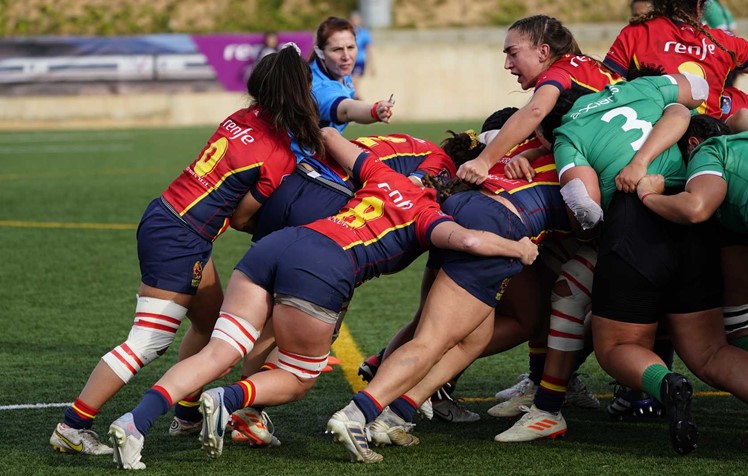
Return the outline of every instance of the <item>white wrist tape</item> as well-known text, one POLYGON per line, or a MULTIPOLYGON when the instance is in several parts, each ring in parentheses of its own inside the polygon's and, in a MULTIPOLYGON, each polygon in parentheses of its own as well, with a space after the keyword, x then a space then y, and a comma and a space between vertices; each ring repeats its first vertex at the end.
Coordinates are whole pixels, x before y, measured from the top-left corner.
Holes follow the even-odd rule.
POLYGON ((599 205, 590 197, 584 184, 581 179, 577 178, 572 180, 560 189, 561 194, 566 204, 571 210, 578 221, 584 230, 592 229, 603 220, 603 211, 599 205))

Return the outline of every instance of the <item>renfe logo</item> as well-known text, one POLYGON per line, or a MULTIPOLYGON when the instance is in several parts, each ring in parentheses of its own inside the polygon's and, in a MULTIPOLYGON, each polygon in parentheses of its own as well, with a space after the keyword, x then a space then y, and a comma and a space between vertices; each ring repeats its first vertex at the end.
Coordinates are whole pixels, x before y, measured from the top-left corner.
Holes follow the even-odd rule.
POLYGON ((246 145, 254 142, 254 138, 249 133, 253 130, 250 126, 244 129, 233 121, 227 118, 221 125, 227 131, 231 134, 230 140, 238 139, 244 144, 246 145))
POLYGON ((407 210, 413 207, 413 203, 409 200, 403 201, 404 197, 400 191, 395 189, 393 190, 388 183, 384 182, 378 184, 378 188, 382 188, 389 192, 388 196, 394 200, 396 207, 407 210))
POLYGON ((226 45, 223 50, 223 59, 226 61, 233 61, 233 60, 245 62, 255 58, 262 45, 255 44, 241 43, 237 44, 235 43, 226 45))
POLYGON ((679 42, 671 41, 665 43, 664 51, 669 52, 672 45, 673 52, 681 54, 688 54, 696 56, 701 62, 706 58, 707 53, 714 54, 716 47, 714 44, 707 44, 705 38, 702 38, 702 45, 685 45, 679 42))

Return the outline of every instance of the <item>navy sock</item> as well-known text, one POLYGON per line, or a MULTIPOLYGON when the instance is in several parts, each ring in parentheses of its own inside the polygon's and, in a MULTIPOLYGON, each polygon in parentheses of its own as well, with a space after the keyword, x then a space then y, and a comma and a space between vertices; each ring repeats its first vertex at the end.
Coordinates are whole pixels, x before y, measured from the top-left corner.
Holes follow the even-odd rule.
POLYGON ((536 386, 539 385, 542 378, 544 369, 547 352, 547 347, 537 344, 529 343, 529 378, 536 386))
POLYGON ((244 388, 242 385, 235 383, 224 388, 224 404, 228 412, 231 413, 244 407, 245 397, 246 399, 244 388))
POLYGON ((167 397, 159 391, 152 388, 147 390, 139 404, 131 411, 137 429, 142 435, 146 435, 153 424, 158 417, 167 413, 171 407, 171 403, 167 397))
POLYGON ((362 390, 353 396, 352 400, 362 413, 363 413, 367 423, 368 423, 376 419, 382 411, 381 406, 376 400, 367 393, 362 390))
POLYGON ((541 410, 553 413, 559 412, 564 402, 567 391, 567 381, 546 375, 543 376, 540 384, 537 389, 534 399, 534 405, 541 410))
POLYGON ((182 400, 174 406, 174 416, 185 421, 196 422, 200 421, 202 417, 199 411, 199 397, 189 398, 189 397, 182 400))
POLYGON ((402 418, 407 422, 413 422, 417 409, 414 402, 410 398, 403 396, 401 396, 389 405, 390 409, 396 414, 402 418))
POLYGON ((64 411, 64 424, 71 428, 80 429, 90 429, 96 416, 99 412, 99 409, 95 409, 87 405, 78 398, 73 404, 64 411))

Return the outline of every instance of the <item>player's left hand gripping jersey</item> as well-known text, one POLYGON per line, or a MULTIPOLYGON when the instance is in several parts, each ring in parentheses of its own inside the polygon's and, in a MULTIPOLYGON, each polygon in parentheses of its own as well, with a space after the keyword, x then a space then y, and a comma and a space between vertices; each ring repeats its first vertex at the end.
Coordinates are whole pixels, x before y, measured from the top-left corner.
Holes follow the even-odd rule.
POLYGON ((332 239, 351 255, 356 271, 356 285, 374 277, 399 271, 406 267, 430 246, 430 235, 436 225, 451 218, 442 212, 436 200, 436 190, 416 186, 406 177, 394 171, 372 156, 362 154, 356 162, 352 179, 364 185, 337 215, 304 225, 332 239))
POLYGON ((601 91, 606 85, 616 83, 622 80, 620 75, 608 70, 595 60, 587 56, 566 54, 554 62, 538 79, 535 90, 545 85, 551 85, 556 87, 562 92, 568 89, 577 89, 586 94, 601 91))
POLYGON ((162 200, 191 228, 208 240, 215 240, 229 225, 229 219, 239 202, 248 192, 261 203, 276 189, 284 176, 292 172, 295 166, 295 157, 290 148, 290 141, 287 131, 275 131, 257 107, 239 110, 223 121, 200 154, 166 190, 162 195, 162 200))
POLYGON ((723 115, 723 105, 727 114, 732 106, 720 104, 725 80, 730 71, 736 68, 744 68, 748 59, 748 43, 745 39, 733 36, 721 30, 703 27, 724 47, 736 53, 737 66, 729 53, 720 48, 711 40, 689 25, 663 17, 659 17, 640 24, 630 25, 623 28, 607 53, 604 64, 624 76, 630 68, 640 69, 642 65, 662 66, 665 73, 672 74, 687 72, 705 78, 710 87, 707 101, 697 111, 718 118, 723 115))

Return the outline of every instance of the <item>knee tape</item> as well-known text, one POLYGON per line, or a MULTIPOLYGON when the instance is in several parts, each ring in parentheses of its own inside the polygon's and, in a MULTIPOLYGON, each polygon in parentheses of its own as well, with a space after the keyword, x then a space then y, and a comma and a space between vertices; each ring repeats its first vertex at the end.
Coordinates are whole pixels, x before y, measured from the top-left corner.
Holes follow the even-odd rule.
POLYGON ((565 203, 573 213, 575 217, 584 230, 592 229, 603 220, 603 211, 599 205, 590 197, 581 179, 575 178, 562 187, 560 191, 565 203))
POLYGON ((569 296, 561 296, 554 291, 551 296, 552 306, 548 347, 556 350, 567 351, 583 350, 586 330, 586 325, 589 321, 587 309, 591 301, 591 290, 597 255, 595 250, 588 246, 582 246, 574 257, 565 264, 556 283, 565 282, 571 292, 569 296))
POLYGON ((723 307, 725 331, 727 335, 729 335, 737 331, 748 328, 748 304, 736 306, 727 306, 723 307))
POLYGON ((275 348, 270 354, 265 365, 269 368, 276 368, 284 370, 304 379, 312 379, 318 377, 327 364, 329 353, 321 356, 310 357, 288 352, 275 348))
POLYGON ((175 339, 175 335, 188 310, 172 301, 147 297, 138 297, 134 322, 126 341, 105 355, 103 359, 121 380, 127 384, 140 369, 164 353, 175 339))
POLYGON ((216 338, 226 342, 239 352, 242 358, 246 356, 252 349, 256 340, 261 332, 245 320, 229 313, 225 312, 221 312, 212 332, 211 339, 216 338))

